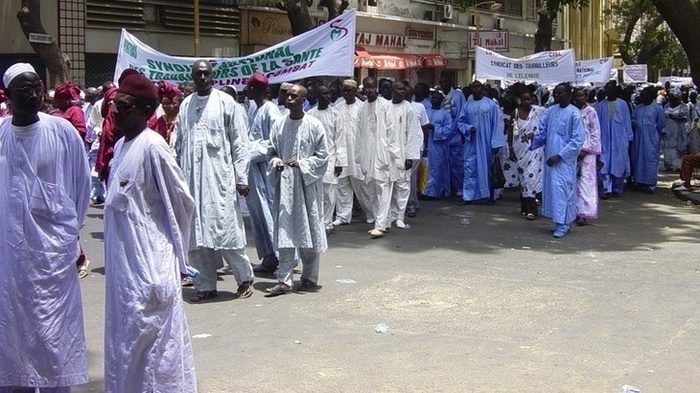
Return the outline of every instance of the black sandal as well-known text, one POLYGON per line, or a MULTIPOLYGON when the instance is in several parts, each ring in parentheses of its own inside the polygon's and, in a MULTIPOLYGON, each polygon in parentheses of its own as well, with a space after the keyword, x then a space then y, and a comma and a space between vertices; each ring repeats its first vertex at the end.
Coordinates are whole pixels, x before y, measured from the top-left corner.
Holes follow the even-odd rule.
POLYGON ((199 291, 192 295, 189 300, 192 302, 198 302, 215 298, 219 295, 218 294, 217 290, 213 290, 209 291, 199 291))

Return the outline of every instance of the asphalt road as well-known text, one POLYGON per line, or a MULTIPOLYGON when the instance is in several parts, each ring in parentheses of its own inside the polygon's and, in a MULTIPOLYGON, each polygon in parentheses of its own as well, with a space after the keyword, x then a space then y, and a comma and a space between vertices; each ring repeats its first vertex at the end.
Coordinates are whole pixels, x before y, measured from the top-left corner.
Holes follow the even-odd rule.
MULTIPOLYGON (((217 302, 185 305, 193 341, 200 392, 616 392, 627 383, 645 392, 691 392, 700 390, 700 267, 697 256, 700 209, 677 200, 667 187, 652 195, 628 192, 621 198, 601 202, 601 219, 586 227, 575 227, 565 239, 552 239, 549 220, 541 218, 532 222, 520 218, 516 192, 509 192, 495 206, 457 206, 458 200, 422 202, 418 218, 408 220, 409 230, 392 229, 384 239, 370 240, 363 222, 340 227, 329 237, 330 249, 321 259, 321 290, 316 293, 297 293, 265 299, 262 290, 276 281, 271 277, 258 277, 251 299, 233 300, 236 284, 231 275, 221 275, 217 302), (377 324, 388 324, 388 334, 375 333, 377 324)), ((91 382, 73 392, 101 392, 103 381, 104 277, 101 208, 91 208, 83 232, 83 245, 91 261, 90 276, 82 281, 91 382)), ((254 247, 248 246, 249 257, 255 259, 254 247)))

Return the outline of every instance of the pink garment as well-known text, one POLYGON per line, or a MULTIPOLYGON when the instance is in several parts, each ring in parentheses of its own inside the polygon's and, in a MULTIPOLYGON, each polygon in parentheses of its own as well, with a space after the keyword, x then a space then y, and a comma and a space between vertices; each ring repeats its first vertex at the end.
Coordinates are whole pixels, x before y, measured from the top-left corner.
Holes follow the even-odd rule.
POLYGON ((581 150, 588 153, 583 159, 579 158, 578 164, 580 168, 577 181, 577 217, 589 219, 597 219, 599 207, 597 167, 597 156, 601 152, 600 129, 599 121, 595 110, 592 106, 587 106, 581 110, 582 119, 586 130, 586 136, 581 150))

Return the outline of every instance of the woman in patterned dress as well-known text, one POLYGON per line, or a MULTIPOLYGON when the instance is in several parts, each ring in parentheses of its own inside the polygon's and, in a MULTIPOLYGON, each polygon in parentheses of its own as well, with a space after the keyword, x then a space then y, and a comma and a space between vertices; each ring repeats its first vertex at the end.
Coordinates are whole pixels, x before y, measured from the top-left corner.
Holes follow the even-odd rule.
POLYGON ((542 107, 534 105, 531 93, 524 90, 520 95, 520 104, 514 112, 511 135, 508 136, 508 140, 513 142, 509 145, 510 161, 516 165, 521 189, 521 215, 530 220, 534 220, 538 213, 536 195, 542 191, 543 148, 532 151, 529 150, 530 142, 526 135, 534 134, 539 126, 539 120, 544 111, 542 107))

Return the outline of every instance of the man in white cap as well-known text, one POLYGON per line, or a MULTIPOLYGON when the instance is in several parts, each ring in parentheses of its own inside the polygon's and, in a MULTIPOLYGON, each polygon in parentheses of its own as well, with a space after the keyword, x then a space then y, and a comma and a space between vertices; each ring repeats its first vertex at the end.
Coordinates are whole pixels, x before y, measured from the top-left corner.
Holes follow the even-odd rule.
POLYGON ((342 82, 343 97, 335 107, 337 109, 339 118, 337 134, 345 138, 344 144, 347 164, 343 169, 337 180, 336 201, 336 218, 332 225, 343 225, 351 223, 353 206, 353 197, 356 196, 359 203, 366 216, 367 223, 374 223, 373 206, 374 186, 369 193, 366 189, 370 188, 365 183, 365 175, 361 168, 361 161, 365 153, 365 141, 360 138, 360 126, 361 122, 360 111, 364 103, 356 98, 358 86, 356 81, 348 79, 342 82))
POLYGON ((287 91, 292 85, 291 83, 285 82, 281 84, 279 91, 278 101, 277 103, 278 107, 282 114, 286 116, 289 112, 289 111, 286 106, 287 92, 287 91))
POLYGON ((87 383, 88 379, 80 286, 75 271, 75 263, 80 253, 78 234, 87 212, 90 189, 90 178, 84 143, 74 127, 64 119, 38 112, 42 105, 43 89, 40 78, 30 64, 19 63, 10 67, 3 75, 6 95, 11 103, 13 116, 0 125, 0 184, 6 192, 0 193, 0 214, 4 219, 4 225, 0 226, 0 258, 4 265, 0 283, 0 392, 7 393, 19 387, 38 388, 40 392, 62 393, 70 391, 70 386, 87 383))

